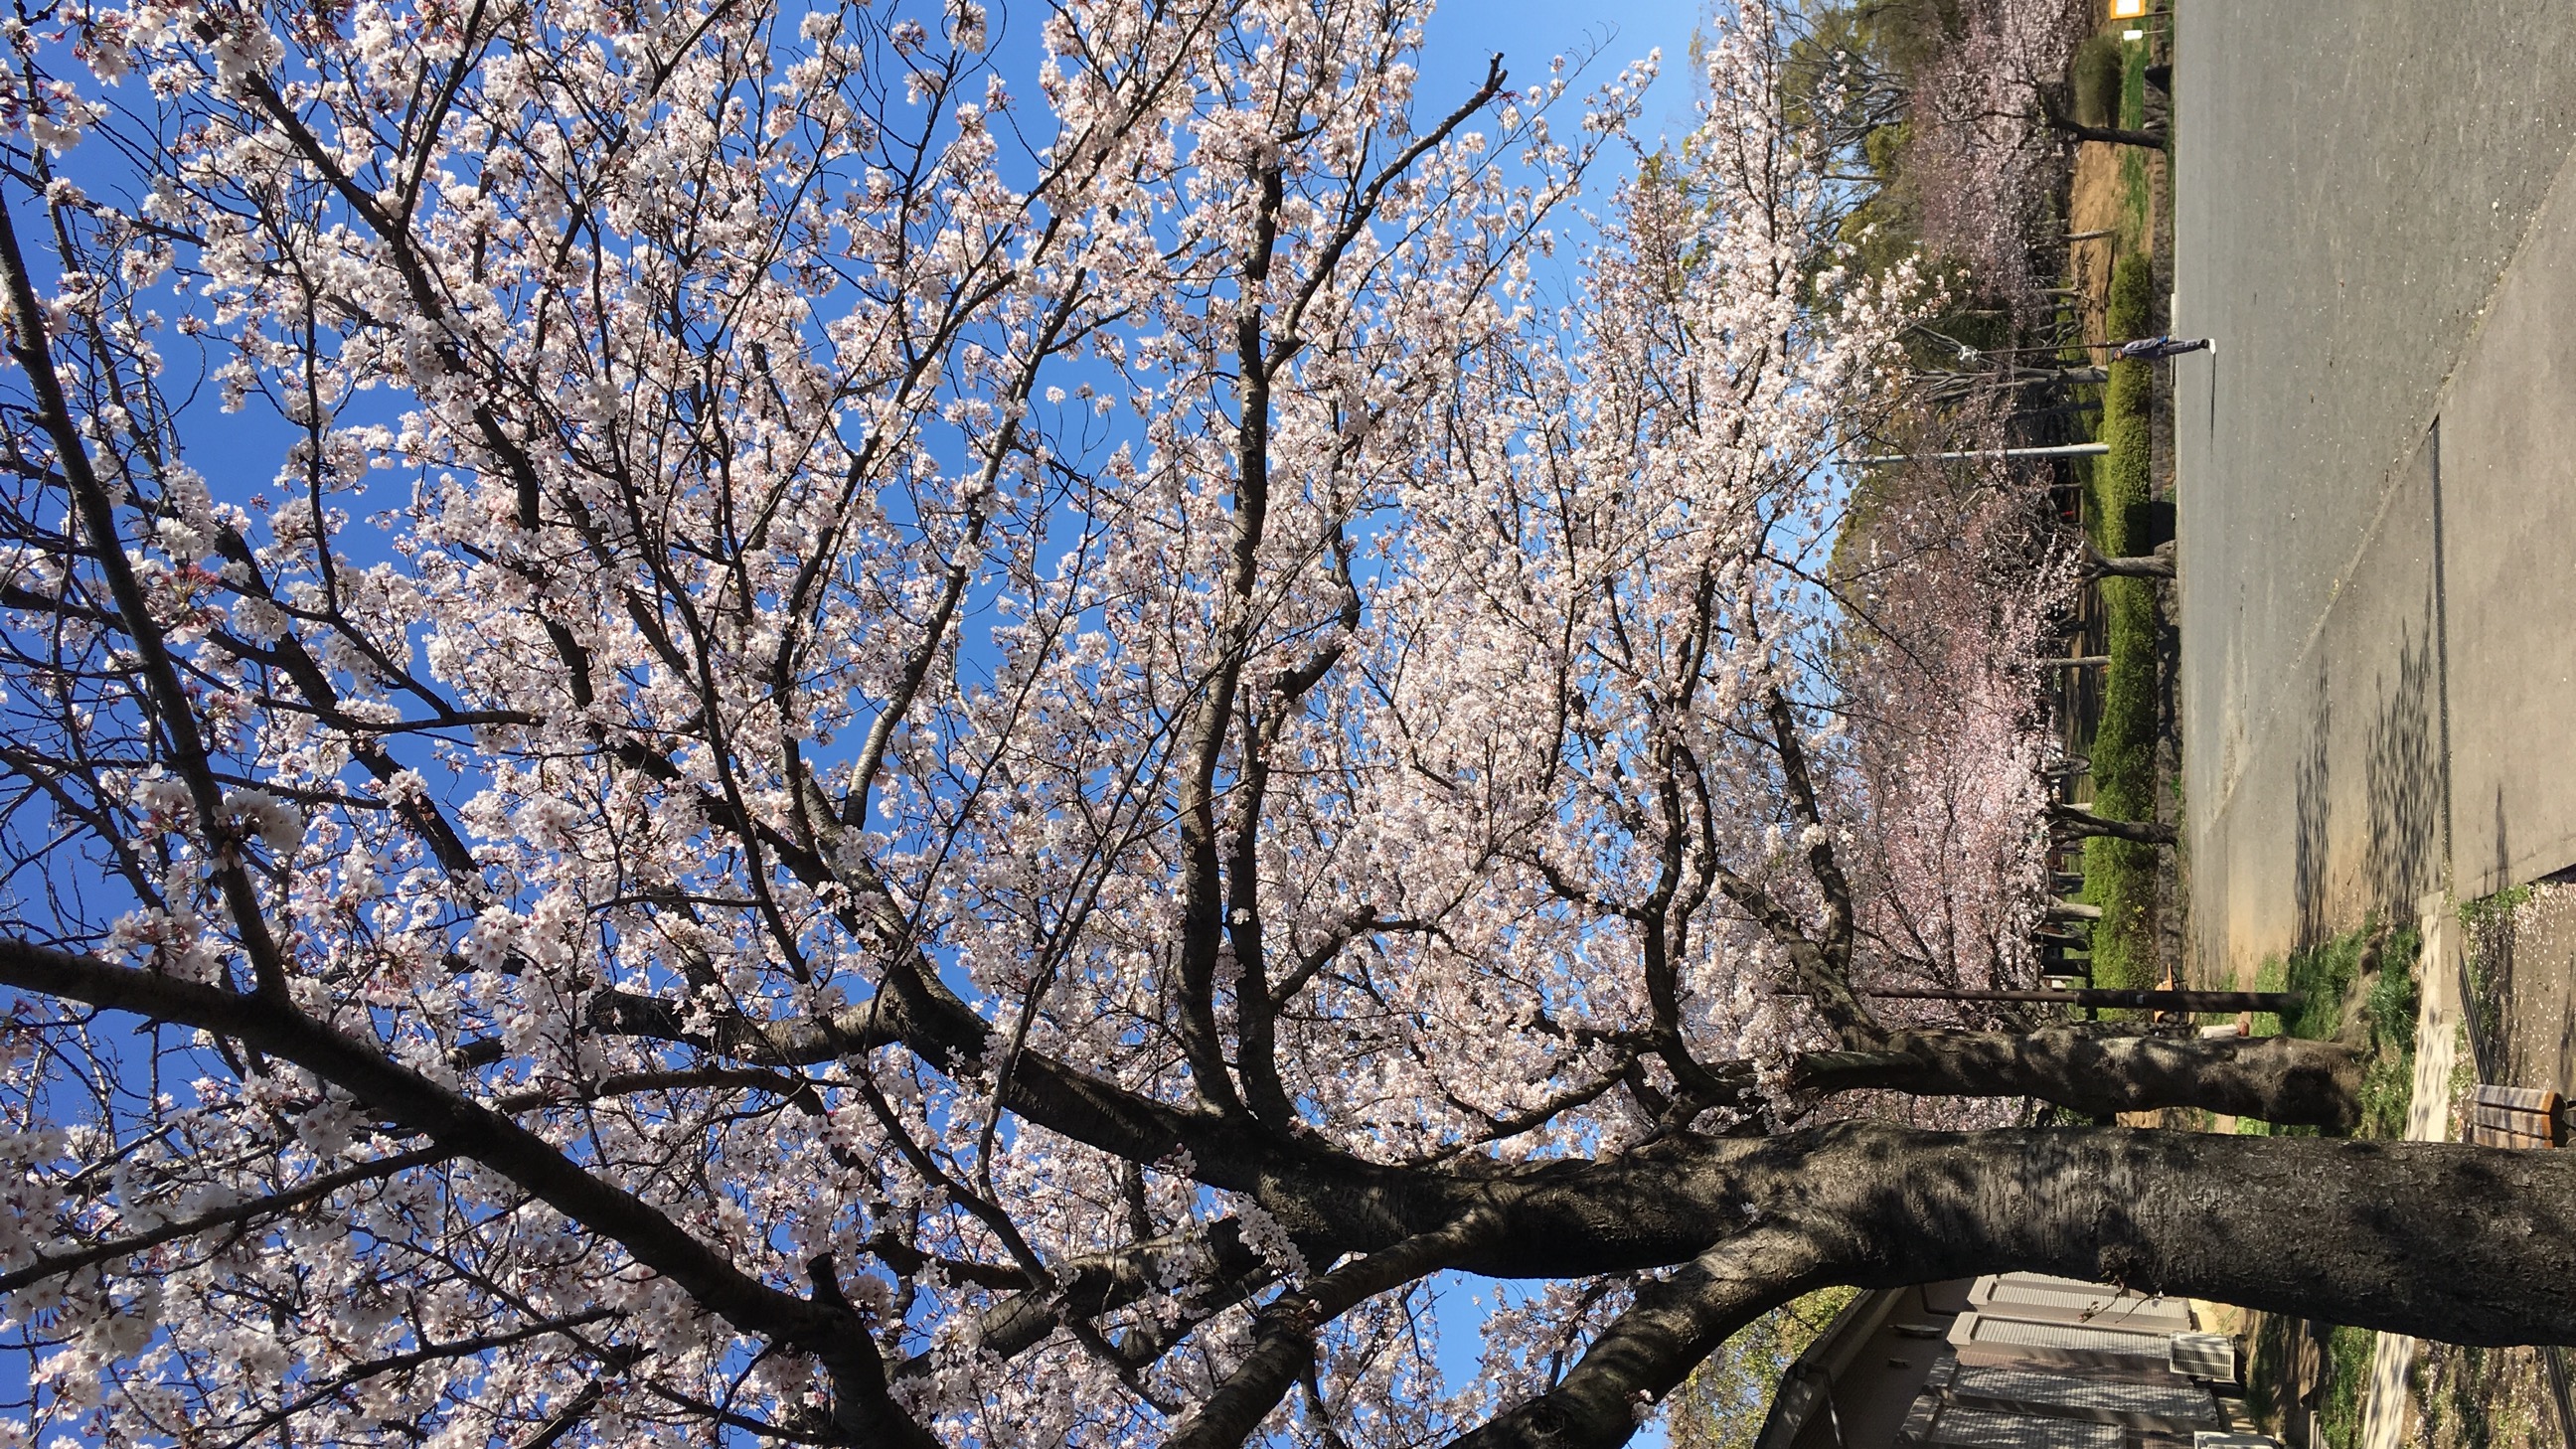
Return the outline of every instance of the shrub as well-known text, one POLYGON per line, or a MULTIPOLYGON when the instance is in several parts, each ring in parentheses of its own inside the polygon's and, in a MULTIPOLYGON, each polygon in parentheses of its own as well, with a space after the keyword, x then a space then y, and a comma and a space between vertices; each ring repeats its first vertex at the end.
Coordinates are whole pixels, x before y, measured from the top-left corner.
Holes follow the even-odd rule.
POLYGON ((2122 44, 2109 33, 2098 33, 2085 40, 2075 54, 2070 70, 2075 118, 2088 125, 2105 126, 2115 125, 2120 115, 2125 66, 2122 44))

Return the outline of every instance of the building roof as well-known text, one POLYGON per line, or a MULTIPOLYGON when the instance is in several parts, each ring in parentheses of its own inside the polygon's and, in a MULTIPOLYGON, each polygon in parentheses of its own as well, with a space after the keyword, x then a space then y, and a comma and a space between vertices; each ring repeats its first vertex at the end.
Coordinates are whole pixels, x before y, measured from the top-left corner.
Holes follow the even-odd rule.
POLYGON ((1787 1370, 1756 1441, 1756 1449, 1894 1449, 1901 1446, 1980 1446, 1984 1449, 2140 1449, 2167 1445, 2188 1449, 2198 1435, 2225 1433, 2236 1424, 2216 1394, 2232 1393, 2238 1355, 2233 1340, 2197 1331, 2187 1303, 2046 1275, 2015 1274, 1870 1292, 1849 1304, 1787 1370))

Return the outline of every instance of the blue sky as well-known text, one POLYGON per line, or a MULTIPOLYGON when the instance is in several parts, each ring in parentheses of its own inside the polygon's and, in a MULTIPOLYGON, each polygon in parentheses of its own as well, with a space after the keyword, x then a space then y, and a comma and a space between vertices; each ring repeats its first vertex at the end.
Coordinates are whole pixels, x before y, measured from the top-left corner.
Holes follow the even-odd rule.
POLYGON ((1658 133, 1677 137, 1687 127, 1691 92, 1684 70, 1689 36, 1707 7, 1704 0, 1448 0, 1436 12, 1429 31, 1421 100, 1435 107, 1446 92, 1469 93, 1480 78, 1486 56, 1499 50, 1515 77, 1534 79, 1544 74, 1547 58, 1560 53, 1576 57, 1597 47, 1601 53, 1594 74, 1606 79, 1621 64, 1661 47, 1665 73, 1650 95, 1640 130, 1649 144, 1658 133))
POLYGON ((1541 75, 1551 54, 1579 54, 1600 45, 1606 72, 1661 45, 1664 50, 1664 82, 1646 114, 1646 133, 1681 130, 1690 107, 1690 83, 1673 77, 1690 45, 1690 30, 1708 8, 1704 0, 1446 0, 1432 18, 1422 98, 1436 104, 1444 82, 1470 86, 1483 71, 1485 55, 1501 51, 1505 67, 1518 75, 1541 75))

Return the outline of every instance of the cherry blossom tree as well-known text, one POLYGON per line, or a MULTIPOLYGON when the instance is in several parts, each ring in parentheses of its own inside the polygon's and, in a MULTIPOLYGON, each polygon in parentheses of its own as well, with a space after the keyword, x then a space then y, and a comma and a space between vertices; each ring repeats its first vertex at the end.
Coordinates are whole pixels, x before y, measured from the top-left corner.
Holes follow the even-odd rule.
POLYGON ((1961 7, 1959 33, 1933 56, 1917 77, 1909 113, 1912 132, 1905 163, 1925 244, 1967 264, 1991 294, 2028 307, 2035 298, 2029 256, 2063 172, 2060 92, 2070 58, 2096 22, 2096 7, 2086 0, 1975 0, 1961 7))
POLYGON ((1885 502, 1842 530, 1847 618, 1834 687, 1849 714, 1850 775, 1861 807, 1852 848, 1856 874, 1870 884, 1859 928, 1904 985, 1970 989, 2035 985, 2034 936, 2052 892, 2047 865, 2048 768, 2056 762, 2041 673, 2054 650, 2050 626, 2070 608, 2077 573, 2040 496, 2000 459, 1891 466, 1873 485, 1885 502))
POLYGON ((775 9, 745 0, 365 0, 340 7, 65 7, 13 23, 0 270, 8 333, 0 503, 8 1018, 0 1288, 30 1386, 0 1438, 128 1444, 1616 1444, 1732 1328, 1814 1287, 2051 1270, 2479 1343, 2565 1337, 2573 1170, 2546 1154, 2069 1129, 1930 1132, 1850 1112, 1849 1090, 2329 1116, 2351 1065, 2331 1046, 1891 1024, 1856 989, 1881 960, 1827 653, 1840 442, 1890 388, 1916 288, 1841 267, 1817 147, 1782 119, 1780 29, 1757 3, 1729 10, 1708 47, 1705 121, 1654 179, 1618 194, 1588 262, 1555 252, 1551 219, 1633 114, 1640 73, 1614 78, 1570 121, 1560 74, 1417 98, 1418 0, 1076 0, 1030 9, 775 9), (1475 1385, 1440 1380, 1428 1307, 1455 1276, 1502 1285, 1475 1385))

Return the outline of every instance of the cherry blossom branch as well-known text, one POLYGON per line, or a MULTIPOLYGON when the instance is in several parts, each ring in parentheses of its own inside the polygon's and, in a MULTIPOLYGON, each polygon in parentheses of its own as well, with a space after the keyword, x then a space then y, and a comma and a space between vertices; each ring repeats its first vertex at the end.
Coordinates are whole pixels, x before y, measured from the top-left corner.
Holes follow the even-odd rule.
MULTIPOLYGON (((1065 1260, 1056 1267, 1056 1284, 1051 1290, 1025 1290, 977 1315, 975 1340, 980 1350, 1008 1360, 1039 1344, 1068 1314, 1095 1320, 1164 1287, 1169 1270, 1191 1260, 1199 1246, 1177 1235, 1137 1244, 1121 1251, 1065 1260)), ((1209 1311, 1241 1300, 1276 1278, 1276 1272, 1245 1244, 1237 1220, 1227 1219, 1207 1226, 1203 1248, 1213 1259, 1214 1272, 1199 1291, 1198 1302, 1209 1311)), ((933 1355, 921 1354, 896 1366, 895 1380, 928 1374, 935 1366, 933 1355)), ((1121 1347, 1130 1364, 1143 1366, 1141 1357, 1121 1347)))
POLYGON ((454 1153, 440 1146, 396 1154, 323 1175, 297 1187, 185 1218, 169 1221, 151 1229, 73 1252, 50 1257, 39 1254, 32 1262, 0 1275, 0 1293, 14 1292, 33 1283, 132 1256, 168 1242, 261 1220, 326 1198, 344 1188, 450 1159, 454 1153))
POLYGON ((1798 979, 1836 1024, 1847 1046, 1863 1046, 1876 1037, 1879 1029, 1873 1014, 1852 988, 1847 971, 1807 933, 1795 916, 1759 885, 1723 865, 1714 826, 1716 815, 1703 770, 1686 746, 1680 749, 1686 765, 1683 776, 1697 796, 1703 832, 1702 851, 1716 889, 1756 922, 1786 954, 1798 979))
POLYGON ((1347 205, 1341 224, 1324 244, 1305 284, 1279 318, 1279 341, 1264 365, 1265 372, 1275 373, 1305 344, 1297 331, 1305 313, 1350 246, 1377 211, 1388 188, 1501 93, 1507 78, 1499 51, 1490 57, 1487 75, 1477 91, 1381 169, 1347 205))
POLYGON ((1250 167, 1257 194, 1246 258, 1242 262, 1234 344, 1237 398, 1232 530, 1213 667, 1197 689, 1197 704, 1184 737, 1186 757, 1179 808, 1182 860, 1178 1033, 1193 1082, 1202 1099, 1221 1112, 1243 1111, 1219 1036, 1215 999, 1216 970, 1228 914, 1215 813, 1218 765, 1232 722, 1243 654, 1250 637, 1255 587, 1269 499, 1271 393, 1276 371, 1265 359, 1263 292, 1269 277, 1285 197, 1283 163, 1273 159, 1250 167))
POLYGON ((620 1310, 594 1308, 502 1331, 444 1342, 423 1341, 421 1348, 349 1365, 262 1416, 226 1442, 222 1449, 239 1449, 293 1419, 305 1409, 329 1399, 355 1384, 387 1374, 399 1373, 444 1359, 469 1358, 538 1338, 562 1334, 596 1323, 625 1317, 620 1310))
MULTIPOLYGON (((1595 1100, 1623 1082, 1638 1056, 1632 1053, 1616 1056, 1595 1079, 1579 1084, 1523 1111, 1486 1119, 1477 1131, 1425 1159, 1426 1165, 1442 1163, 1471 1154, 1490 1143, 1507 1140, 1540 1127, 1595 1100)), ((1703 1067, 1698 1074, 1714 1086, 1716 1075, 1703 1067)))
POLYGON ((884 1424, 911 1423, 884 1395, 882 1365, 852 1315, 786 1293, 742 1272, 649 1203, 585 1170, 529 1130, 422 1077, 381 1054, 282 1003, 124 968, 21 941, 0 939, 0 983, 213 1031, 304 1067, 391 1121, 427 1135, 448 1154, 469 1156, 508 1177, 566 1216, 620 1243, 643 1265, 669 1277, 709 1310, 747 1333, 811 1347, 864 1399, 874 1399, 851 1407, 884 1424))
POLYGON ((1241 1444, 1313 1364, 1316 1331, 1361 1302, 1449 1266, 1495 1231, 1496 1222, 1484 1213, 1472 1213, 1456 1222, 1352 1261, 1303 1286, 1288 1290, 1257 1314, 1254 1346, 1247 1356, 1164 1442, 1164 1449, 1231 1449, 1241 1444))
POLYGON ((586 1383, 527 1438, 517 1445, 515 1449, 550 1449, 578 1429, 604 1399, 606 1393, 605 1380, 594 1376, 586 1383))
POLYGON ((0 300, 7 302, 7 349, 36 396, 38 421, 50 438, 88 542, 91 561, 104 577, 139 658, 155 722, 168 744, 172 763, 189 792, 209 854, 208 865, 232 917, 233 926, 261 993, 282 1000, 287 989, 286 963, 266 919, 262 902, 240 860, 240 840, 229 831, 224 793, 212 774, 210 757, 160 624, 154 618, 127 555, 112 501, 90 463, 88 445, 74 419, 47 341, 46 313, 38 304, 9 206, 0 201, 0 300))
POLYGON ((1836 857, 1832 835, 1824 823, 1798 723, 1783 691, 1775 684, 1766 688, 1764 703, 1774 745, 1782 763, 1783 777, 1793 816, 1806 832, 1805 854, 1826 906, 1823 948, 1831 965, 1840 973, 1849 972, 1853 910, 1852 888, 1836 857))
POLYGON ((1270 990, 1269 1007, 1272 1016, 1285 1009, 1316 976, 1328 968, 1344 949, 1364 935, 1382 933, 1442 936, 1442 929, 1431 920, 1380 917, 1373 911, 1362 907, 1336 923, 1319 944, 1301 955, 1292 971, 1270 990))
POLYGON ((1256 1118, 1283 1130, 1295 1116, 1276 1058, 1276 1009, 1269 980, 1260 896, 1259 855, 1270 772, 1270 753, 1307 692, 1331 671, 1362 622, 1362 601, 1349 571, 1350 546, 1341 521, 1336 518, 1328 539, 1331 572, 1343 600, 1330 636, 1301 663, 1279 677, 1266 699, 1251 700, 1235 845, 1227 866, 1227 928, 1240 975, 1236 991, 1237 1066, 1248 1107, 1256 1118))
MULTIPOLYGON (((1270 501, 1272 394, 1276 378, 1305 343, 1298 330, 1307 309, 1336 274, 1342 256, 1376 212, 1390 186, 1500 92, 1504 76, 1497 54, 1479 91, 1343 199, 1341 224, 1321 246, 1292 300, 1272 319, 1264 307, 1285 200, 1284 162, 1256 157, 1248 177, 1257 189, 1233 330, 1237 406, 1232 526, 1223 606, 1210 676, 1199 683, 1197 706, 1185 735, 1186 762, 1178 812, 1183 850, 1178 1032, 1196 1088, 1210 1105, 1223 1112, 1246 1111, 1217 1030, 1214 982, 1220 946, 1236 913, 1257 899, 1257 881, 1228 880, 1221 858, 1215 812, 1217 768, 1232 722, 1252 624, 1255 590, 1270 501), (1276 341, 1270 341, 1266 320, 1275 320, 1276 341)), ((1269 1061, 1265 1040, 1250 1072, 1263 1083, 1254 1115, 1284 1129, 1290 1111, 1284 1091, 1263 1076, 1269 1061)))

